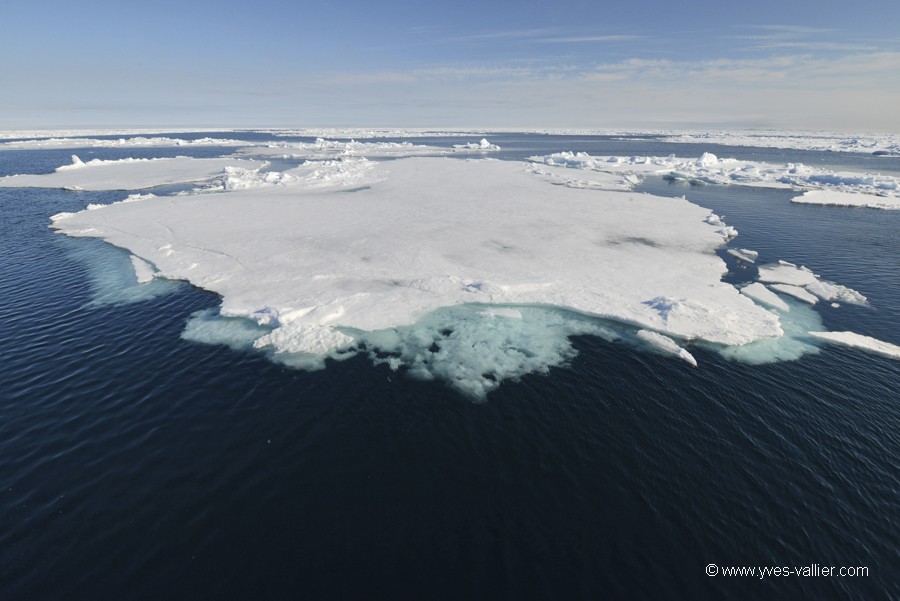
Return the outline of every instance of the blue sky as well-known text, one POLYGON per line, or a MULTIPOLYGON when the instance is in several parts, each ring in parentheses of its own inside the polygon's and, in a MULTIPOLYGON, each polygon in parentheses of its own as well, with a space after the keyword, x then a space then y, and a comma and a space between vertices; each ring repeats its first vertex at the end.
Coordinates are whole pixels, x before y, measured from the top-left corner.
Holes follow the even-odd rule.
POLYGON ((88 3, 6 0, 0 16, 0 128, 75 127, 202 127, 329 126, 593 128, 763 127, 900 132, 900 3, 893 0, 848 2, 795 0, 744 2, 611 2, 572 0, 568 2, 365 2, 349 0, 316 3, 273 0, 263 5, 229 1, 128 3, 99 0, 88 3))

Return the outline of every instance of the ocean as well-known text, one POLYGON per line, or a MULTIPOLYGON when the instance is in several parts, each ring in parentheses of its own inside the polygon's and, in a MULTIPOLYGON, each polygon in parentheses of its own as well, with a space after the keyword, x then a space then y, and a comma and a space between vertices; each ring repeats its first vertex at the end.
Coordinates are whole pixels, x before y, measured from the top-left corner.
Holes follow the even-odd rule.
MULTIPOLYGON (((191 313, 218 307, 219 297, 184 283, 158 281, 143 289, 132 283, 128 253, 93 239, 69 239, 48 229, 50 215, 123 198, 124 193, 0 188, 0 600, 66 599, 617 599, 900 598, 900 364, 885 357, 830 345, 792 361, 755 365, 733 361, 703 347, 691 348, 700 368, 587 335, 572 338, 578 354, 567 366, 505 382, 478 404, 439 381, 420 381, 359 356, 310 372, 284 367, 259 354, 182 340, 180 335, 191 313), (755 568, 754 575, 730 575, 732 568, 755 568)), ((900 345, 900 212, 793 204, 790 191, 729 186, 693 186, 648 176, 636 190, 687 199, 716 211, 741 233, 727 247, 756 249, 767 260, 787 259, 867 295, 871 306, 815 306, 827 330, 850 330, 900 345)), ((508 160, 567 150, 594 154, 699 156, 703 151, 740 159, 900 174, 900 157, 667 143, 653 137, 555 136, 498 133, 487 137, 504 149, 495 157, 508 160)), ((227 155, 234 147, 0 150, 0 175, 49 172, 77 153, 82 159, 227 155)), ((733 284, 752 280, 755 271, 722 251, 733 284)), ((201 133, 194 136, 268 140, 270 133, 201 133)), ((416 138, 413 142, 449 146, 458 138, 416 138)))

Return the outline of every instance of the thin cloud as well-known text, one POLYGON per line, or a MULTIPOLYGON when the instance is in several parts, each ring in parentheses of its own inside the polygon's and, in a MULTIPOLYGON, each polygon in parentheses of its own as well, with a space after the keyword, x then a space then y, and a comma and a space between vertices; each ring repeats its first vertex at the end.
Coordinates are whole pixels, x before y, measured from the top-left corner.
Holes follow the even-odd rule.
POLYGON ((825 28, 820 28, 801 25, 777 24, 770 24, 768 25, 757 25, 751 26, 752 28, 775 32, 798 35, 810 35, 820 33, 828 33, 835 32, 835 29, 825 28))
POLYGON ((507 40, 518 39, 528 39, 550 35, 556 33, 556 30, 543 28, 542 29, 511 30, 476 33, 453 37, 452 40, 481 41, 507 40))
POLYGON ((604 42, 613 42, 634 41, 646 39, 646 36, 638 35, 630 35, 615 34, 611 35, 575 36, 540 38, 534 41, 544 43, 581 43, 604 42))

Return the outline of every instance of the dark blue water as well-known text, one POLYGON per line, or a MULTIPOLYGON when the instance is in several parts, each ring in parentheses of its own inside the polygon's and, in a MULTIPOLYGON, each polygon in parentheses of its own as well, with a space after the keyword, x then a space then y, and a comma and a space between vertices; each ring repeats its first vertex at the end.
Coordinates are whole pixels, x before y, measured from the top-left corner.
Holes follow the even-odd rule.
MULTIPOLYGON (((482 404, 473 404, 441 383, 411 380, 358 356, 313 373, 286 369, 258 355, 183 341, 178 337, 190 312, 218 306, 218 297, 183 284, 143 302, 95 307, 97 265, 115 270, 128 256, 96 240, 69 240, 46 229, 50 215, 120 198, 122 194, 0 188, 0 599, 634 599, 900 598, 900 369, 895 361, 835 346, 787 363, 749 366, 694 348, 700 369, 587 336, 573 341, 580 353, 571 366, 505 383, 482 404), (707 577, 710 562, 723 566, 865 566, 868 577, 707 577)), ((850 329, 899 343, 898 215, 882 211, 793 205, 786 193, 713 186, 697 188, 648 179, 643 189, 687 197, 724 215, 742 232, 733 244, 756 249, 765 260, 793 260, 869 296, 873 307, 818 308, 830 329, 850 329)), ((0 152, 0 173, 42 172, 69 161, 66 151, 0 152)), ((519 136, 522 152, 593 149, 565 140, 519 136)), ((674 150, 636 152, 637 140, 616 154, 668 154, 674 150)))

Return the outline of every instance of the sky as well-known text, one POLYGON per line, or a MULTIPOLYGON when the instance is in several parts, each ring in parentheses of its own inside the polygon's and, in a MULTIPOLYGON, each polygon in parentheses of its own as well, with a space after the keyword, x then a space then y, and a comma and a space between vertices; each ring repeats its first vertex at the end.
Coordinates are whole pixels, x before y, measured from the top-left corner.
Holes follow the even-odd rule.
POLYGON ((466 0, 439 2, 336 0, 322 2, 274 0, 254 5, 244 0, 145 2, 5 0, 0 12, 0 129, 101 127, 431 127, 621 129, 686 129, 763 128, 900 133, 900 2, 889 0, 640 1, 571 0, 567 2, 466 0))

